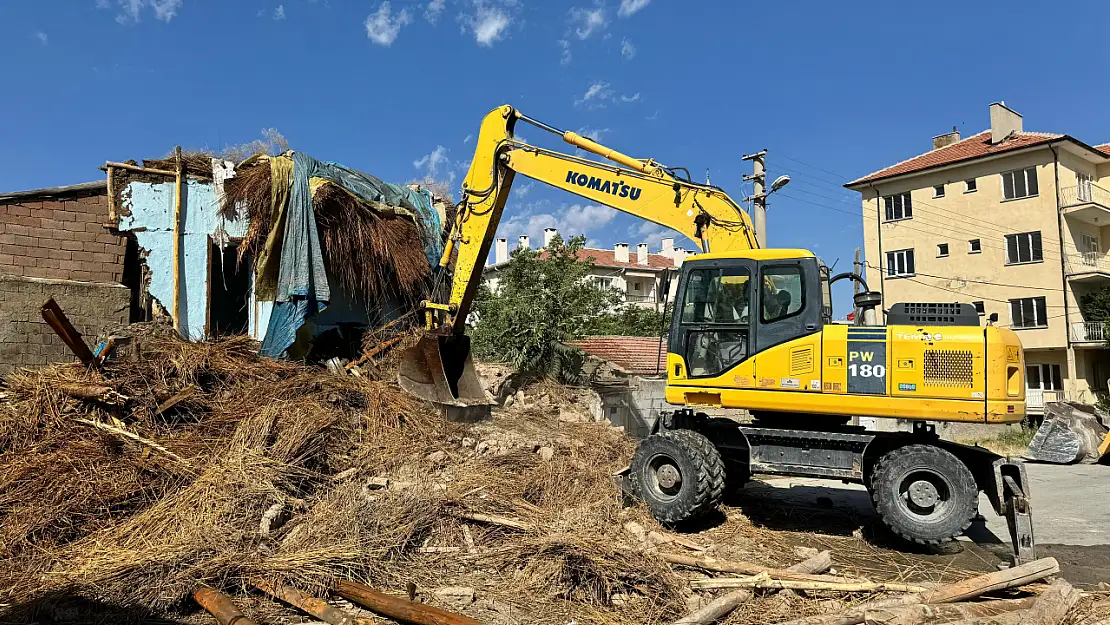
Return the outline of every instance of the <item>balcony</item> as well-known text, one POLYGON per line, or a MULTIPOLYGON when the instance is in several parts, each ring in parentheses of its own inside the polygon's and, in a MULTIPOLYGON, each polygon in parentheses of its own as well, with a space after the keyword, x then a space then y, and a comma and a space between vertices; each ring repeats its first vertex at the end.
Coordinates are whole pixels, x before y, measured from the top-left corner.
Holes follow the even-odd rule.
POLYGON ((1061 400, 1063 395, 1062 391, 1035 389, 1027 388, 1025 392, 1026 400, 1026 415, 1043 415, 1045 403, 1053 403, 1061 400))
POLYGON ((1065 216, 1074 219, 1096 226, 1110 225, 1110 191, 1094 184, 1085 184, 1076 186, 1060 188, 1062 211, 1065 216))
POLYGON ((1110 280, 1110 254, 1099 252, 1084 252, 1065 255, 1065 269, 1068 279, 1075 282, 1083 282, 1090 283, 1110 280))
POLYGON ((1071 341, 1076 344, 1103 345, 1110 339, 1110 323, 1104 322, 1073 322, 1070 327, 1071 335, 1071 341))

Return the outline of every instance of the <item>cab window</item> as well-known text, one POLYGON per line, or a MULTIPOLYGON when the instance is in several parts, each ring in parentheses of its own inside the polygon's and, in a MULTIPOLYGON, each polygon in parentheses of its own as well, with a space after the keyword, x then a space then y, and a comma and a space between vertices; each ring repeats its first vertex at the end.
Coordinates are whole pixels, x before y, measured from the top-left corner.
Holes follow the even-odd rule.
POLYGON ((796 315, 804 308, 804 298, 803 275, 801 267, 794 265, 788 266, 768 266, 763 271, 763 275, 761 299, 761 318, 763 323, 770 323, 796 315))
POLYGON ((733 267, 692 270, 688 277, 680 320, 685 341, 683 353, 690 377, 704 377, 720 375, 746 358, 748 354, 751 275, 745 268, 733 267))

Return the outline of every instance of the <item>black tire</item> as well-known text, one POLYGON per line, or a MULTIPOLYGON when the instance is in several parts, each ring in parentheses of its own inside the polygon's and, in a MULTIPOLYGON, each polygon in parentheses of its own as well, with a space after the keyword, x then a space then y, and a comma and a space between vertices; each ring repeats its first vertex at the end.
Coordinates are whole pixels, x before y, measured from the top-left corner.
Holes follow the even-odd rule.
POLYGON ((884 523, 899 536, 916 543, 926 545, 939 545, 952 541, 968 528, 977 513, 978 501, 978 488, 973 475, 967 466, 951 452, 932 445, 916 444, 895 449, 880 457, 871 476, 870 492, 877 511, 884 523))
POLYGON ((631 477, 637 493, 645 502, 655 518, 662 523, 675 524, 694 519, 714 510, 720 504, 725 488, 725 465, 719 452, 707 437, 693 430, 679 429, 655 434, 641 441, 636 450, 631 463, 631 477))

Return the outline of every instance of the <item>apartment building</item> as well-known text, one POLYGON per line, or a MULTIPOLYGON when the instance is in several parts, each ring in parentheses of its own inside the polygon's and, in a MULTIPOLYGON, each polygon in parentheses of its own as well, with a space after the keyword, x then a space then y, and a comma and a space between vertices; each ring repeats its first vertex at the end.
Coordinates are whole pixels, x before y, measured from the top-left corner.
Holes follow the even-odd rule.
MULTIPOLYGON (((627 243, 618 243, 611 249, 581 248, 578 253, 579 260, 589 260, 595 264, 588 278, 600 288, 617 290, 623 294, 623 302, 662 311, 661 299, 658 295, 664 283, 669 285, 666 301, 671 303, 677 286, 677 274, 682 262, 690 253, 683 248, 674 247, 674 238, 663 238, 659 253, 649 253, 648 243, 639 243, 634 254, 627 243)), ((499 272, 509 260, 508 239, 497 238, 494 247, 494 262, 484 268, 484 278, 491 289, 496 290, 499 272)), ((556 228, 547 228, 544 232, 544 248, 558 232, 556 228)), ((519 247, 530 248, 529 236, 519 236, 519 247)))
POLYGON ((999 324, 1017 330, 1025 350, 1028 407, 1032 414, 1043 408, 1043 402, 1064 399, 1094 402, 1094 391, 1106 391, 1110 370, 1107 325, 1086 320, 1079 300, 1086 294, 1110 286, 1110 144, 1092 145, 1068 135, 1024 131, 1022 116, 1001 102, 990 105, 990 129, 963 139, 957 131, 933 137, 933 149, 848 183, 844 186, 861 194, 868 286, 883 293, 884 307, 897 302, 940 301, 972 303, 985 319, 997 313, 999 324))

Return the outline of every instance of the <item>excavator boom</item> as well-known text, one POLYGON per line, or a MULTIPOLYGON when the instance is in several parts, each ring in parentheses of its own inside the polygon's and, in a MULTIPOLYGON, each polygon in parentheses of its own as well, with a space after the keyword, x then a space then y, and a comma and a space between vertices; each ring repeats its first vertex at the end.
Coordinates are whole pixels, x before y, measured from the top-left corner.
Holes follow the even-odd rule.
POLYGON ((570 131, 564 131, 526 116, 507 104, 490 112, 483 120, 476 144, 475 154, 463 184, 463 194, 438 271, 452 276, 449 293, 435 294, 425 305, 427 336, 403 358, 399 374, 402 387, 416 395, 447 406, 466 407, 487 403, 471 365, 465 322, 482 278, 483 269, 515 177, 519 174, 575 194, 589 200, 678 231, 693 240, 702 252, 730 252, 758 248, 755 232, 747 213, 720 188, 691 181, 679 168, 669 168, 651 159, 636 159, 570 131), (606 158, 612 165, 527 144, 515 138, 514 129, 520 121, 557 135, 574 148, 606 158))

